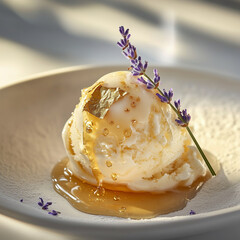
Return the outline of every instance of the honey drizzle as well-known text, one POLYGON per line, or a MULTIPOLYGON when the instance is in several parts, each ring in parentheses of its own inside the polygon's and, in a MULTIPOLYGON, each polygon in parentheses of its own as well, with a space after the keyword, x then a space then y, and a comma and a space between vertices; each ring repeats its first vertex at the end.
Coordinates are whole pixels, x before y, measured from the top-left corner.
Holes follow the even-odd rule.
POLYGON ((99 168, 98 163, 96 160, 95 151, 93 151, 96 140, 97 135, 96 132, 99 128, 98 125, 98 121, 96 121, 96 117, 89 113, 85 111, 83 111, 83 117, 85 120, 83 124, 83 133, 84 145, 86 153, 90 162, 91 168, 94 176, 97 181, 98 186, 100 186, 101 188, 102 182, 102 174, 99 168), (90 121, 92 125, 91 127, 91 131, 89 131, 89 123, 90 121))
POLYGON ((67 169, 68 159, 65 158, 55 166, 52 172, 52 178, 54 189, 61 195, 69 201, 72 206, 81 211, 87 213, 99 215, 105 215, 136 219, 151 218, 155 217, 161 214, 166 214, 184 208, 189 200, 193 198, 200 189, 204 182, 206 182, 211 176, 209 174, 196 180, 190 187, 180 187, 171 192, 156 193, 140 192, 127 192, 111 190, 97 187, 80 180, 73 175, 71 171, 67 169))
MULTIPOLYGON (((83 111, 83 142, 85 154, 86 154, 90 162, 91 169, 99 187, 102 187, 102 181, 103 177, 100 169, 98 163, 95 152, 95 146, 97 142, 97 138, 102 135, 102 136, 106 136, 110 134, 116 137, 116 141, 118 142, 122 142, 124 138, 127 138, 131 136, 132 132, 130 128, 125 128, 124 132, 122 129, 125 127, 124 125, 119 123, 119 124, 114 123, 108 115, 108 112, 104 119, 100 119, 96 117, 90 113, 86 111, 83 111), (107 123, 112 121, 111 125, 107 123), (105 127, 108 125, 108 128, 105 127)), ((114 148, 113 151, 117 151, 114 148)))
MULTIPOLYGON (((68 139, 67 146, 66 146, 69 151, 72 155, 75 155, 75 153, 72 146, 72 141, 71 137, 68 137, 68 139)), ((73 121, 72 117, 71 117, 68 122, 68 129, 67 127, 68 134, 66 135, 70 136, 71 135, 70 132, 71 127, 73 123, 73 121)))

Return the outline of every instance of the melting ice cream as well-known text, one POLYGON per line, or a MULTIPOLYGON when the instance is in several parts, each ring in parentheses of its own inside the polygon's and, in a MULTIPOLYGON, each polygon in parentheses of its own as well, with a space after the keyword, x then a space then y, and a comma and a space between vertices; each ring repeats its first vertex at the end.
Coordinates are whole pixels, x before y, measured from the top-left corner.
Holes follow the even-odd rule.
POLYGON ((175 121, 176 115, 171 109, 168 104, 163 103, 156 97, 155 90, 147 90, 145 86, 137 82, 137 79, 128 72, 113 72, 104 76, 91 86, 82 90, 81 98, 72 115, 65 125, 62 135, 69 160, 68 168, 72 171, 75 176, 83 181, 96 186, 100 185, 108 189, 127 191, 161 192, 180 187, 190 186, 193 182, 201 176, 205 176, 208 171, 197 152, 190 148, 191 140, 185 128, 177 126, 175 121))

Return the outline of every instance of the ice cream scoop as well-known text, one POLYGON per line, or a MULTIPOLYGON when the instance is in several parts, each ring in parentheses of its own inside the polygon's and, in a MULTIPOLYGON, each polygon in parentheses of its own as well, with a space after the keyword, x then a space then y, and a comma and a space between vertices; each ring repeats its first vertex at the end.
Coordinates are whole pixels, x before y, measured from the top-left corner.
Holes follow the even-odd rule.
POLYGON ((82 90, 81 98, 72 115, 65 125, 62 134, 64 143, 69 160, 69 168, 75 176, 84 181, 93 185, 101 185, 108 189, 124 191, 134 191, 159 192, 173 189, 180 186, 190 186, 198 177, 206 175, 207 170, 198 153, 190 148, 191 141, 185 128, 178 126, 175 121, 176 117, 176 113, 170 108, 168 104, 161 102, 155 93, 155 89, 148 90, 145 85, 138 82, 136 78, 129 72, 112 72, 104 76, 91 86, 82 90))

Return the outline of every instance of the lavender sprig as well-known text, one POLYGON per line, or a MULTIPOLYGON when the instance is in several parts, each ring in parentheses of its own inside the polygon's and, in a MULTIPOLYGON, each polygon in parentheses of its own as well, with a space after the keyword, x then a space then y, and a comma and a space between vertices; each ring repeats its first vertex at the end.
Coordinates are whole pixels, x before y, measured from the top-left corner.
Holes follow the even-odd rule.
POLYGON ((180 100, 174 101, 174 105, 171 103, 173 95, 173 90, 171 89, 167 92, 165 89, 161 90, 159 87, 160 77, 156 68, 153 70, 154 76, 153 81, 146 73, 148 64, 146 61, 143 65, 141 57, 137 55, 137 51, 135 46, 131 44, 129 40, 131 35, 129 33, 129 29, 125 30, 122 25, 119 30, 123 38, 117 43, 119 47, 121 47, 124 55, 130 60, 131 64, 131 71, 134 76, 139 76, 138 81, 146 85, 147 89, 157 89, 158 93, 156 94, 163 103, 167 103, 173 110, 177 115, 177 119, 175 120, 178 125, 182 127, 186 127, 189 134, 196 146, 213 176, 217 175, 216 174, 193 134, 188 125, 192 117, 188 114, 186 109, 181 111, 180 100))

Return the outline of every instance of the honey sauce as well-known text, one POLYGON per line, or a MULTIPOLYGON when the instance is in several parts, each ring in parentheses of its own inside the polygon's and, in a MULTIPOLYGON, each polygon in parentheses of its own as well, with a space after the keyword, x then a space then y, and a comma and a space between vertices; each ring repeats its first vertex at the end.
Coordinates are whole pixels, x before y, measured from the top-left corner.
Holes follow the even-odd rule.
POLYGON ((183 187, 177 188, 170 192, 153 193, 145 192, 128 192, 109 190, 102 187, 96 187, 78 179, 72 173, 67 167, 68 162, 68 158, 65 158, 55 166, 52 172, 52 178, 54 189, 61 195, 68 200, 71 205, 82 212, 98 215, 107 215, 125 218, 142 219, 152 218, 157 216, 179 210, 185 207, 188 201, 194 197, 200 189, 204 182, 211 178, 210 174, 207 175, 198 179, 189 187, 183 187))

